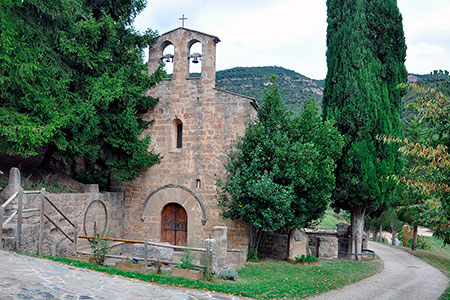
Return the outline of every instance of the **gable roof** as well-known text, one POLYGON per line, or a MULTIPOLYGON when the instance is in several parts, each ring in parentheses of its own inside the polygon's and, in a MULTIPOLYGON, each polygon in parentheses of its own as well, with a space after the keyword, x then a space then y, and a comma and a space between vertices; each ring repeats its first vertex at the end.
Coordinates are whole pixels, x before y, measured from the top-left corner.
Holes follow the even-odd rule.
POLYGON ((185 27, 180 27, 175 29, 174 29, 165 33, 160 35, 159 37, 161 37, 169 34, 176 31, 181 30, 185 30, 190 32, 207 36, 213 39, 215 43, 221 42, 220 41, 220 39, 216 36, 215 36, 198 31, 190 29, 184 28, 185 27))

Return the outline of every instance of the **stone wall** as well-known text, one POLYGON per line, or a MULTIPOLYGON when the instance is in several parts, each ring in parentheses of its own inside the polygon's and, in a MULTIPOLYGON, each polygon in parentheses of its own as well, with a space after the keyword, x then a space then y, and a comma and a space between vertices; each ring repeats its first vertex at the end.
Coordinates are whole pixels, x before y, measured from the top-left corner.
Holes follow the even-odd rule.
POLYGON ((288 249, 289 237, 287 234, 265 233, 264 240, 260 248, 260 254, 265 258, 269 258, 281 260, 286 260, 288 257, 288 249))
MULTIPOLYGON (((119 237, 123 236, 123 220, 124 202, 122 193, 102 193, 94 192, 92 193, 69 193, 55 194, 47 193, 46 195, 55 205, 59 209, 73 222, 77 222, 80 235, 84 235, 86 226, 86 231, 89 235, 93 234, 94 221, 96 223, 99 233, 105 226, 106 217, 104 208, 100 201, 105 204, 107 212, 107 219, 106 230, 112 237, 119 237), (86 210, 91 205, 86 215, 86 222, 84 222, 86 210)), ((72 243, 52 224, 45 218, 43 235, 44 237, 43 250, 45 255, 50 255, 63 256, 73 251, 72 243)), ((38 211, 23 214, 22 239, 22 251, 29 253, 37 253, 39 236, 39 225, 40 215, 38 211)), ((74 231, 72 226, 46 201, 45 204, 45 213, 72 238, 74 231)), ((39 208, 41 202, 39 193, 38 194, 24 195, 24 209, 39 208)), ((78 250, 90 251, 90 248, 87 240, 83 239, 79 239, 78 250)), ((16 219, 10 222, 11 230, 15 232, 15 227, 16 219)), ((5 244, 5 248, 10 248, 14 245, 5 244)))

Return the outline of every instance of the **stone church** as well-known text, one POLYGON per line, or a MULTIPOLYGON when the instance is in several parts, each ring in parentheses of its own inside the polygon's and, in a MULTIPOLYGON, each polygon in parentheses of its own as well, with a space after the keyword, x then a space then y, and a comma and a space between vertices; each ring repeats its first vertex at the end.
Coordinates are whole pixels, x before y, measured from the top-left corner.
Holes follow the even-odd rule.
POLYGON ((148 91, 148 95, 158 98, 159 102, 156 107, 144 115, 144 120, 152 122, 147 131, 152 137, 151 150, 162 155, 161 163, 148 168, 134 181, 126 183, 123 187, 125 193, 124 236, 171 243, 177 245, 202 246, 203 240, 211 237, 214 226, 226 226, 228 248, 241 249, 242 256, 245 260, 248 245, 247 226, 241 223, 223 219, 220 215, 221 210, 216 202, 216 177, 224 177, 225 171, 223 166, 227 158, 227 152, 238 135, 243 135, 247 123, 255 119, 257 106, 255 99, 222 90, 215 87, 216 73, 216 45, 220 41, 218 37, 185 28, 179 28, 159 36, 154 44, 150 47, 148 68, 149 76, 163 61, 170 65, 173 61, 173 73, 172 78, 163 79, 156 87, 148 91), (190 67, 193 63, 201 64, 201 77, 191 77, 190 67), (192 45, 201 43, 201 53, 192 53, 192 45), (167 47, 172 47, 174 54, 164 54, 167 47))

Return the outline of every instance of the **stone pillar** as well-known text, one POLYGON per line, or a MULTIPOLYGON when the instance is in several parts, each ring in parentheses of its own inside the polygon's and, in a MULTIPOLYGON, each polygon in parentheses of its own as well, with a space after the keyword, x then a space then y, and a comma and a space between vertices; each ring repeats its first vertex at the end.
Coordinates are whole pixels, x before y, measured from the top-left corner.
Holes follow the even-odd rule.
POLYGON ((307 251, 309 241, 308 236, 301 230, 297 228, 293 230, 292 230, 289 237, 289 255, 288 259, 291 260, 295 260, 296 257, 302 257, 300 256, 304 255, 306 256, 308 253, 308 249, 307 251))
POLYGON ((17 168, 13 167, 10 171, 8 184, 7 186, 2 192, 0 196, 5 201, 10 197, 16 192, 18 192, 21 185, 21 179, 20 170, 17 168))
POLYGON ((218 274, 220 270, 219 268, 219 264, 218 247, 217 243, 215 239, 208 239, 204 240, 205 249, 211 249, 210 260, 211 267, 210 272, 213 274, 218 274))
POLYGON ((212 230, 213 232, 213 239, 216 241, 218 250, 218 267, 219 271, 223 269, 227 266, 227 227, 225 226, 214 226, 212 230))
POLYGON ((97 184, 85 184, 84 187, 84 193, 99 193, 99 185, 97 184))

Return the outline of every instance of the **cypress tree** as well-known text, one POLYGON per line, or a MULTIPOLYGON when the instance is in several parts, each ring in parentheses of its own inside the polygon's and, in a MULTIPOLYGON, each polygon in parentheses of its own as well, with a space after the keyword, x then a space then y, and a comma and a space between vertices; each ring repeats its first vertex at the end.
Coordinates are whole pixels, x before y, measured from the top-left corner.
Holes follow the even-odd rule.
POLYGON ((381 134, 402 136, 401 115, 401 99, 403 91, 397 87, 401 83, 407 82, 407 74, 405 66, 406 48, 402 24, 402 18, 395 0, 327 0, 328 21, 327 36, 327 62, 328 68, 323 103, 324 118, 334 118, 339 131, 344 135, 345 144, 341 158, 337 161, 336 176, 336 187, 333 193, 333 204, 335 208, 351 211, 352 234, 351 253, 359 253, 362 247, 362 232, 364 225, 364 218, 366 214, 387 205, 392 195, 388 182, 383 179, 385 175, 400 172, 401 164, 395 146, 384 144, 375 137, 381 134))

